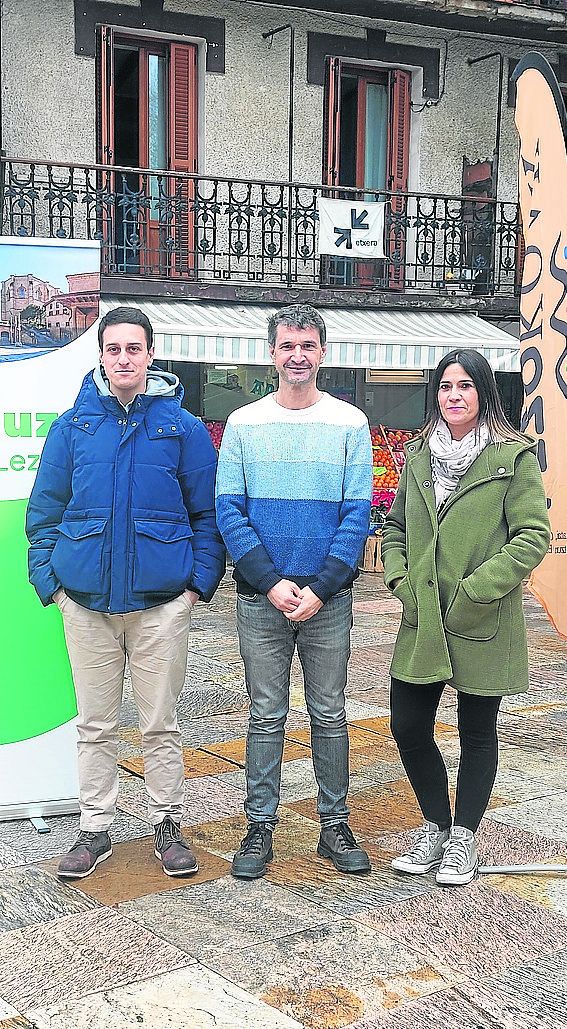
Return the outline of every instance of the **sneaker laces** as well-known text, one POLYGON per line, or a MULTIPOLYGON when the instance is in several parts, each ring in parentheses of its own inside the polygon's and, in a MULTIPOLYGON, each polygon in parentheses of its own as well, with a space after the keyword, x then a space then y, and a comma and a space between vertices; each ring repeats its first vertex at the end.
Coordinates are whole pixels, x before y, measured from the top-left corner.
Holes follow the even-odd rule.
POLYGON ((430 827, 429 825, 424 825, 415 830, 412 841, 406 855, 412 859, 422 860, 427 858, 431 850, 432 846, 435 842, 441 831, 430 827))
POLYGON ((327 827, 335 833, 341 851, 344 852, 354 849, 359 850, 360 848, 350 828, 346 822, 336 824, 327 827))
POLYGON ((87 846, 95 840, 97 836, 101 835, 101 833, 80 830, 78 837, 71 847, 70 852, 82 846, 87 846))
POLYGON ((471 856, 468 841, 456 838, 450 838, 445 847, 442 862, 444 868, 448 867, 458 869, 465 865, 469 864, 471 856))
POLYGON ((167 816, 160 824, 155 827, 155 845, 157 850, 161 852, 167 849, 174 844, 178 844, 190 850, 188 845, 182 836, 180 826, 167 816))
POLYGON ((242 841, 239 853, 246 854, 261 853, 264 847, 264 836, 271 831, 261 824, 250 824, 246 835, 242 841))

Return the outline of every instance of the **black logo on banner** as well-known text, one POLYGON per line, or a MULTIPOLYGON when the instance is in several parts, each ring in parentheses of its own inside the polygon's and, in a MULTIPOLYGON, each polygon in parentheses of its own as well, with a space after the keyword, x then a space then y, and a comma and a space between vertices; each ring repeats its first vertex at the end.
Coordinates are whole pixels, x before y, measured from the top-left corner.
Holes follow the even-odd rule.
POLYGON ((368 212, 365 208, 360 214, 357 214, 356 208, 351 208, 350 217, 351 224, 349 228, 344 228, 335 226, 334 231, 337 236, 334 246, 339 247, 342 243, 346 242, 346 250, 352 249, 352 230, 369 230, 369 223, 365 220, 368 216, 368 212))

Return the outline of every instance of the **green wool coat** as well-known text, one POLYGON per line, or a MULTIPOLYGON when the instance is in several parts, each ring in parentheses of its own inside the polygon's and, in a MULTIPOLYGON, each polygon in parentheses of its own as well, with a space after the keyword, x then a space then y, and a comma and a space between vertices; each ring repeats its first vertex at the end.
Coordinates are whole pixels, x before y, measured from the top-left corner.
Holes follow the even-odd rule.
POLYGON ((401 578, 392 592, 403 604, 403 613, 391 667, 391 676, 407 682, 423 684, 442 680, 467 693, 494 696, 519 693, 528 689, 527 641, 522 603, 522 580, 539 564, 549 548, 550 532, 545 496, 538 462, 528 443, 489 444, 470 466, 440 511, 436 512, 429 447, 420 439, 406 445, 406 462, 393 506, 385 523, 382 550, 386 586, 401 578))

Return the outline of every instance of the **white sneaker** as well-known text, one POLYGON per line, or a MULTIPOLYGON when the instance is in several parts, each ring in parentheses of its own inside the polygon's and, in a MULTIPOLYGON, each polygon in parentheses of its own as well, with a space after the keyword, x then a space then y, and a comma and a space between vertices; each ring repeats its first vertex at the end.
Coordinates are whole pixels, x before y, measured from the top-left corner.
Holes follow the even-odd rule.
POLYGON ((467 828, 455 825, 451 829, 449 839, 445 846, 442 860, 436 875, 436 883, 443 885, 463 885, 468 883, 476 877, 479 861, 474 834, 467 828))
POLYGON ((413 835, 413 841, 407 852, 392 860, 391 867, 400 872, 420 875, 426 873, 441 863, 444 847, 449 839, 449 830, 441 831, 436 823, 426 822, 423 826, 417 829, 413 835))

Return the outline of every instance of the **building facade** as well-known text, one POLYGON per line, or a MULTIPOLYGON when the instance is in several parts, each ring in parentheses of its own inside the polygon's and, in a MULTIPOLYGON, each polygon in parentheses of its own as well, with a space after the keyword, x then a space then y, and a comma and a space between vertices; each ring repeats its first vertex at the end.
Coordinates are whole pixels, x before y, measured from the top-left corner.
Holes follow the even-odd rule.
POLYGON ((99 312, 100 292, 100 275, 96 273, 79 273, 66 275, 69 289, 68 293, 58 293, 44 305, 44 323, 54 339, 69 340, 77 337, 96 321, 99 312))
MULTIPOLYGON (((200 0, 112 3, 101 0, 46 0, 46 4, 4 0, 2 25, 3 149, 10 156, 40 156, 55 161, 92 164, 94 160, 134 167, 172 167, 216 177, 288 179, 289 31, 263 37, 289 20, 295 36, 293 180, 313 183, 324 181, 325 83, 327 58, 336 56, 344 61, 343 76, 360 80, 343 84, 343 100, 350 107, 371 84, 385 85, 387 76, 397 68, 410 71, 411 126, 408 185, 411 189, 453 195, 461 193, 463 157, 472 162, 493 156, 501 54, 504 92, 501 113, 499 197, 516 200, 517 151, 509 76, 519 58, 529 49, 539 49, 567 80, 565 55, 566 9, 560 0, 542 4, 498 3, 494 0, 453 2, 449 10, 431 0, 334 3, 246 4, 200 0), (472 66, 468 62, 495 51, 494 59, 472 66), (34 62, 29 62, 29 41, 34 38, 34 62), (184 124, 175 125, 175 102, 184 124)), ((380 88, 370 100, 378 136, 390 125, 393 112, 385 112, 380 88)), ((349 136, 352 126, 342 125, 343 150, 357 144, 349 136)))
POLYGON ((59 291, 56 287, 34 275, 11 275, 1 283, 1 318, 3 322, 9 321, 11 317, 21 314, 26 308, 34 307, 41 308, 59 291))
MULTIPOLYGON (((567 83, 567 10, 563 0, 534 3, 458 0, 448 6, 435 0, 296 0, 245 4, 229 0, 44 0, 4 0, 2 7, 2 233, 101 239, 103 304, 145 303, 156 324, 159 352, 184 378, 189 405, 212 419, 235 401, 235 379, 256 391, 271 380, 259 321, 274 305, 305 300, 328 310, 335 333, 326 386, 367 408, 371 419, 419 424, 428 368, 451 343, 493 345, 495 366, 506 373, 518 365, 501 330, 517 335, 522 243, 517 207, 517 142, 513 118, 513 68, 526 51, 540 50, 567 83), (385 203, 384 258, 366 261, 318 254, 318 206, 321 197, 385 203), (392 374, 387 382, 368 374, 371 369, 392 374)), ((74 306, 59 298, 68 313, 74 306)))

